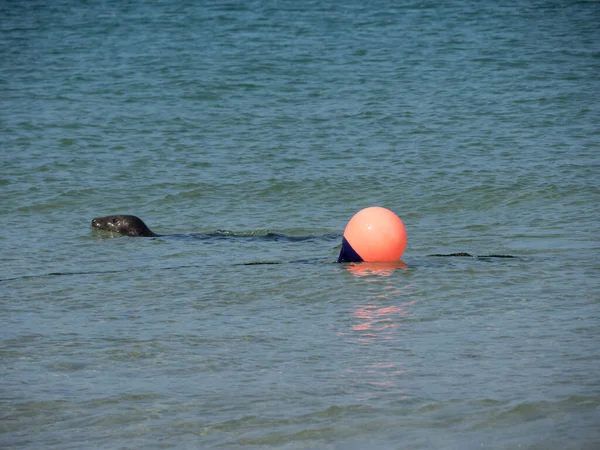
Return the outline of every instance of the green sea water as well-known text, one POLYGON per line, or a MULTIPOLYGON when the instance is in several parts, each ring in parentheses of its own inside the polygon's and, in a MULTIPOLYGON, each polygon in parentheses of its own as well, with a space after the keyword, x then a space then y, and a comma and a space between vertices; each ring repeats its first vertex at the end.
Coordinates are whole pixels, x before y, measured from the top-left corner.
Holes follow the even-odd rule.
POLYGON ((86 2, 0 1, 0 220, 0 448, 10 448, 476 449, 594 449, 600 447, 600 186, 600 3, 591 1, 471 2, 316 1, 86 2), (335 264, 345 225, 355 212, 373 204, 393 209, 406 224, 409 240, 402 267, 335 264), (116 237, 90 230, 91 218, 115 213, 138 214, 156 233, 177 235, 155 238, 116 237), (435 258, 430 253, 513 254, 511 259, 435 258), (196 234, 220 231, 213 239, 196 234))

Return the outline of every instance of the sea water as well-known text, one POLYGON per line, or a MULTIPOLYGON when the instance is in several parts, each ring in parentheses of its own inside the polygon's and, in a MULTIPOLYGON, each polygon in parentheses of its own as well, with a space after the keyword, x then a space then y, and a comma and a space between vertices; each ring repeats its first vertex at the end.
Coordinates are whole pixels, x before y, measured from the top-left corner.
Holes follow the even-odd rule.
POLYGON ((151 448, 398 449, 594 449, 600 447, 600 188, 600 3, 589 1, 287 1, 26 1, 0 3, 0 153, 1 159, 0 352, 0 447, 16 449, 151 448), (394 210, 406 224, 409 240, 402 267, 335 264, 345 225, 355 212, 373 204, 394 210), (91 218, 116 213, 139 215, 161 238, 125 238, 90 230, 91 218), (514 255, 512 259, 431 257, 427 255, 456 252, 514 255))

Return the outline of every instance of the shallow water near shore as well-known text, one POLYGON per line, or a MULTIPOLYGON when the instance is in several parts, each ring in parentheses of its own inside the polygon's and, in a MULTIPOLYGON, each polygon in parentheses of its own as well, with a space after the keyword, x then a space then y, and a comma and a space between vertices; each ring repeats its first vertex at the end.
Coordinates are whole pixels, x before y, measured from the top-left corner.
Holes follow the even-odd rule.
POLYGON ((600 263, 599 256, 600 80, 599 2, 536 2, 499 5, 495 2, 307 2, 275 1, 225 2, 38 2, 4 2, 0 7, 0 106, 2 221, 0 268, 0 447, 16 449, 144 448, 343 449, 596 449, 600 444, 600 263), (409 244, 400 264, 335 264, 345 224, 358 210, 375 204, 396 211, 407 227, 409 244), (90 229, 91 218, 110 214, 137 214, 155 233, 176 235, 151 238, 117 237, 90 229), (455 252, 477 255, 508 254, 517 258, 440 258, 426 255, 455 252))

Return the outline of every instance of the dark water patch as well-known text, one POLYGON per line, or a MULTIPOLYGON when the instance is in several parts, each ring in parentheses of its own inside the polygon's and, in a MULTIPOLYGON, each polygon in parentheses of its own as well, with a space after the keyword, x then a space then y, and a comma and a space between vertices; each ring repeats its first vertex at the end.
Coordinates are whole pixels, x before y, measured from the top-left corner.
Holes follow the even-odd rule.
POLYGON ((46 366, 50 370, 61 372, 73 372, 87 369, 91 365, 96 364, 90 362, 72 361, 68 361, 65 360, 61 361, 54 362, 46 366))
MULTIPOLYGON (((34 275, 27 275, 10 278, 0 279, 0 282, 6 282, 30 279, 53 277, 72 276, 102 275, 122 273, 133 273, 138 272, 143 273, 149 270, 154 271, 174 271, 183 269, 215 267, 222 265, 216 263, 212 264, 208 263, 203 264, 185 265, 166 267, 141 268, 137 267, 131 268, 125 268, 118 270, 80 271, 82 272, 56 272, 34 275)), ((328 263, 333 263, 335 262, 321 258, 319 259, 308 259, 289 261, 255 261, 236 263, 232 263, 231 266, 254 266, 286 264, 311 264, 309 265, 328 263)))
MULTIPOLYGON (((503 428, 516 424, 521 424, 532 421, 560 419, 565 417, 565 414, 572 414, 576 412, 589 412, 594 414, 600 404, 600 398, 592 396, 570 396, 570 397, 555 401, 522 402, 514 406, 498 405, 484 416, 478 423, 473 425, 473 430, 499 427, 503 428)), ((590 434, 590 437, 600 438, 600 432, 590 434)))

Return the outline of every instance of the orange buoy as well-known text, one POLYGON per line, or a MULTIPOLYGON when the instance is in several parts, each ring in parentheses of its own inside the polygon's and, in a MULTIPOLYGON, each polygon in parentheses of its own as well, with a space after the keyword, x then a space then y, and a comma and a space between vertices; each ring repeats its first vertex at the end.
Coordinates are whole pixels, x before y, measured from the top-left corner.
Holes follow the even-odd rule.
POLYGON ((395 213, 385 208, 379 207, 368 207, 356 213, 348 223, 344 232, 341 251, 337 262, 389 262, 399 260, 407 246, 407 234, 403 223, 395 213))

